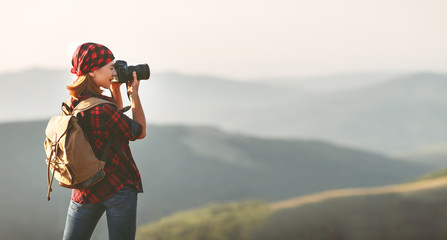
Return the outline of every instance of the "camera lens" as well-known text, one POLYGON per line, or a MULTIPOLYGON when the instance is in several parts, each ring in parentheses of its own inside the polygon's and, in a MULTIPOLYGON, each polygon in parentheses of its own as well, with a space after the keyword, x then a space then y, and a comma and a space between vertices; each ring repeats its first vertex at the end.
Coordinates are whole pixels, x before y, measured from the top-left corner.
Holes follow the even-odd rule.
POLYGON ((128 66, 128 71, 129 77, 128 75, 129 80, 133 79, 132 73, 135 71, 137 75, 137 79, 140 80, 144 80, 149 79, 150 75, 150 70, 148 64, 138 64, 140 65, 132 66, 128 66))
POLYGON ((148 79, 149 79, 150 75, 150 70, 148 64, 141 64, 136 66, 137 77, 139 80, 148 79))

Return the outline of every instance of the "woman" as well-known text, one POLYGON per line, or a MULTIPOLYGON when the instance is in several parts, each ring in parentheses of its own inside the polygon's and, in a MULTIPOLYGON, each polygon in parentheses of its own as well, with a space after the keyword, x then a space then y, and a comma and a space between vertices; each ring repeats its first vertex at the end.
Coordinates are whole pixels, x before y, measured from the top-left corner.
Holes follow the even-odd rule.
POLYGON ((72 109, 81 101, 91 97, 96 97, 108 100, 117 104, 100 104, 77 115, 79 122, 86 134, 95 153, 99 157, 105 151, 107 139, 113 139, 112 144, 108 151, 107 160, 104 170, 106 174, 104 179, 87 189, 73 189, 72 196, 68 211, 64 233, 64 239, 71 240, 80 239, 84 240, 90 238, 102 214, 106 211, 109 236, 109 239, 117 239, 121 240, 134 239, 136 228, 137 193, 143 192, 140 175, 132 156, 129 146, 129 140, 143 139, 146 134, 146 121, 139 96, 139 82, 134 71, 133 74, 134 79, 127 90, 131 102, 132 120, 122 112, 123 103, 120 91, 120 83, 111 82, 117 74, 114 68, 114 56, 108 48, 100 44, 94 43, 84 43, 77 48, 73 56, 71 72, 77 75, 77 79, 67 87, 71 96, 72 109), (103 96, 101 88, 110 90, 112 97, 103 96))

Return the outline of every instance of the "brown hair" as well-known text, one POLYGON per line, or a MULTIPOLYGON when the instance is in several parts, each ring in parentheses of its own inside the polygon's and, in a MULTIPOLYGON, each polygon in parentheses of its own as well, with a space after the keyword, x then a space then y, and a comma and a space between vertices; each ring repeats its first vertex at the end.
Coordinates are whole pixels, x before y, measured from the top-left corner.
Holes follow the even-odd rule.
POLYGON ((85 90, 94 94, 100 95, 103 91, 100 88, 100 87, 95 84, 92 77, 88 74, 84 74, 84 75, 79 76, 75 82, 70 85, 69 84, 66 88, 69 90, 69 94, 73 97, 77 99, 80 97, 80 96, 85 90))

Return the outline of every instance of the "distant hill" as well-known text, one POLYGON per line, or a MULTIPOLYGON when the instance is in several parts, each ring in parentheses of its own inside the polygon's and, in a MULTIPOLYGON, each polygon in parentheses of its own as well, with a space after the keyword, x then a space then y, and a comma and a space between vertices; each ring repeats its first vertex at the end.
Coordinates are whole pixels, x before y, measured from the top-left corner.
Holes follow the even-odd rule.
MULTIPOLYGON (((143 81, 140 90, 141 99, 151 121, 166 123, 184 123, 219 125, 220 121, 215 121, 214 113, 226 113, 233 108, 242 109, 251 109, 268 106, 299 99, 309 94, 299 89, 292 87, 275 86, 271 84, 252 82, 240 82, 209 76, 188 76, 175 73, 154 73, 148 81, 143 81)), ((1 91, 0 100, 6 108, 5 113, 0 116, 0 122, 15 120, 36 120, 46 118, 59 113, 60 103, 68 98, 68 92, 65 87, 74 80, 74 75, 67 71, 55 70, 31 69, 26 71, 0 75, 0 82, 3 86, 1 91), (18 97, 16 91, 10 91, 16 88, 21 89, 18 97)), ((122 87, 123 95, 126 88, 122 87)), ((128 102, 126 98, 123 100, 128 102)))
POLYGON ((204 239, 263 240, 288 239, 323 240, 331 239, 350 240, 373 240, 377 239, 390 240, 407 239, 411 240, 428 239, 445 239, 447 235, 445 229, 447 222, 445 215, 447 211, 445 191, 447 187, 447 176, 436 179, 382 187, 353 189, 341 189, 318 193, 271 204, 269 209, 266 203, 254 201, 234 202, 229 204, 213 205, 178 213, 156 222, 140 226, 138 230, 137 240, 152 240, 185 239, 183 240, 204 239))
MULTIPOLYGON (((346 148, 323 142, 317 141, 266 139, 225 132, 212 127, 172 126, 148 125, 148 138, 131 143, 131 148, 142 175, 145 193, 139 197, 139 223, 147 223, 181 210, 193 208, 214 202, 224 202, 250 198, 264 199, 268 201, 275 201, 335 188, 377 186, 407 181, 424 175, 433 169, 423 165, 396 161, 378 154, 346 148)), ((1 191, 0 202, 6 206, 0 209, 0 231, 2 239, 56 239, 61 237, 71 191, 60 187, 55 183, 51 201, 46 203, 46 169, 43 147, 45 121, 29 122, 7 123, 0 124, 0 160, 3 164, 0 170, 1 191)), ((105 230, 103 221, 97 230, 93 239, 104 239, 105 230)))
POLYGON ((261 109, 257 113, 245 118, 258 119, 252 124, 247 124, 238 128, 259 134, 282 136, 297 136, 323 139, 360 148, 389 153, 398 153, 405 152, 447 142, 447 111, 447 96, 444 91, 447 87, 447 76, 432 74, 414 74, 360 90, 343 92, 308 99, 304 101, 293 102, 284 105, 261 109))
MULTIPOLYGON (((142 82, 141 97, 149 122, 164 124, 210 125, 231 131, 266 137, 320 139, 358 148, 390 154, 400 154, 447 142, 447 114, 444 110, 447 106, 447 96, 444 91, 447 86, 447 75, 424 73, 396 77, 392 74, 357 74, 334 76, 331 83, 331 78, 294 79, 295 83, 284 84, 284 80, 235 81, 211 76, 183 75, 176 73, 154 73, 150 80, 142 82), (312 83, 314 88, 318 87, 332 89, 315 95, 301 88, 300 81, 312 83), (345 84, 343 92, 334 92, 333 88, 341 88, 335 84, 345 84)), ((0 117, 0 122, 16 120, 44 119, 59 112, 61 102, 66 100, 68 94, 64 87, 73 81, 73 75, 66 71, 56 71, 33 69, 27 71, 0 75, 1 90, 0 101, 4 103, 4 112, 0 117), (10 89, 20 88, 20 95, 10 89)))
POLYGON ((324 94, 343 91, 354 90, 376 85, 380 83, 391 81, 404 75, 406 73, 388 72, 365 72, 357 73, 353 73, 339 74, 335 74, 323 76, 286 78, 273 78, 255 79, 258 81, 270 84, 293 87, 298 87, 310 92, 320 94, 324 94))
POLYGON ((66 100, 69 92, 65 88, 66 85, 70 84, 73 79, 72 74, 68 72, 56 70, 31 69, 21 72, 0 75, 0 83, 2 87, 0 90, 0 100, 2 103, 2 113, 0 117, 0 122, 17 121, 25 121, 48 118, 53 115, 60 113, 60 108, 61 102, 66 100))
POLYGON ((399 153, 392 156, 397 159, 401 159, 407 161, 411 161, 425 164, 435 166, 441 168, 447 168, 447 144, 438 144, 426 147, 421 149, 417 149, 413 151, 399 153))
MULTIPOLYGON (((226 130, 267 137, 320 139, 358 148, 392 154, 401 154, 447 142, 447 114, 444 110, 447 106, 447 96, 444 91, 447 86, 447 75, 424 73, 396 77, 392 74, 357 74, 334 76, 333 81, 329 78, 295 79, 291 82, 284 84, 284 80, 235 81, 209 76, 195 76, 172 73, 154 73, 151 79, 142 83, 141 96, 149 121, 154 123, 169 124, 212 125, 226 130), (313 87, 329 88, 315 95, 302 89, 301 81, 313 83, 313 87), (335 84, 346 84, 344 92, 334 92, 333 88, 340 88, 335 84)), ((60 103, 68 98, 65 88, 73 79, 73 75, 66 71, 30 69, 26 71, 0 75, 0 83, 3 85, 0 96, 4 112, 0 117, 0 122, 16 120, 44 119, 59 113, 60 103), (20 95, 10 89, 20 88, 20 95)))

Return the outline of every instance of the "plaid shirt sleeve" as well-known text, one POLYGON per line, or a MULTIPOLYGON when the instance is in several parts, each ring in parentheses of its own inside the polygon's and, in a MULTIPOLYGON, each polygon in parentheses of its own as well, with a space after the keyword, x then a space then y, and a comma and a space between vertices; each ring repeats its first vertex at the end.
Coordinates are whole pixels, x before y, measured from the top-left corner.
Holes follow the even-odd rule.
MULTIPOLYGON (((128 141, 137 139, 141 134, 142 130, 142 126, 118 110, 114 104, 100 104, 84 112, 79 117, 79 123, 85 132, 96 155, 101 156, 104 151, 107 140, 113 138, 112 146, 107 155, 107 162, 104 168, 105 176, 100 182, 87 189, 73 189, 72 196, 72 200, 78 203, 98 203, 105 200, 126 185, 134 186, 138 192, 143 192, 141 177, 130 150, 128 141)), ((104 96, 99 97, 113 101, 112 99, 104 96)))
POLYGON ((141 135, 142 131, 142 127, 140 124, 133 120, 123 113, 117 110, 116 106, 109 104, 103 104, 101 111, 103 112, 104 120, 106 127, 112 131, 114 135, 121 137, 125 137, 130 140, 135 140, 141 135))

